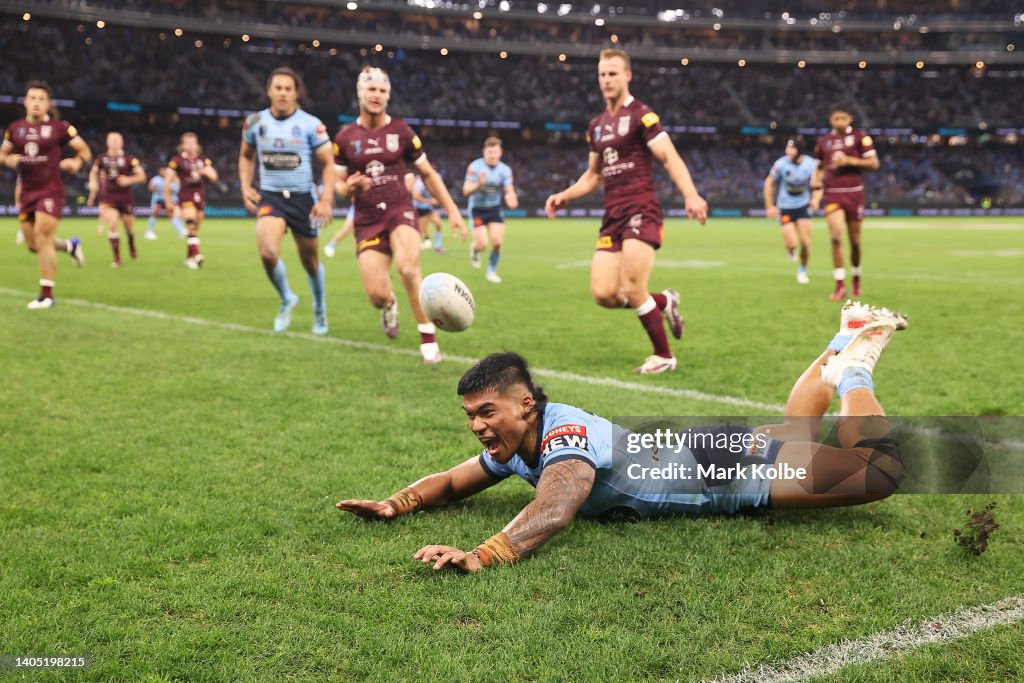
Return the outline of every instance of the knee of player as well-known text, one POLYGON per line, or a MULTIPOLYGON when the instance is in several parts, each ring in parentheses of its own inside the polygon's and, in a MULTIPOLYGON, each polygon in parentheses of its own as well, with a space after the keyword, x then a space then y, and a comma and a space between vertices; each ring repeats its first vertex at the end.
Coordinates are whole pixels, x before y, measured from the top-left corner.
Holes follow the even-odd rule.
POLYGON ((592 290, 593 297, 597 305, 608 308, 621 308, 623 304, 620 294, 617 292, 608 292, 592 290))
POLYGON ((368 297, 373 307, 380 309, 390 305, 392 298, 392 294, 389 292, 369 292, 368 297))
POLYGON ((418 263, 402 263, 396 265, 396 271, 403 282, 411 282, 418 278, 422 277, 420 267, 418 263))
POLYGON ((894 493, 904 481, 906 472, 898 444, 895 440, 887 437, 867 439, 858 442, 855 447, 866 460, 866 487, 868 493, 887 495, 894 493))

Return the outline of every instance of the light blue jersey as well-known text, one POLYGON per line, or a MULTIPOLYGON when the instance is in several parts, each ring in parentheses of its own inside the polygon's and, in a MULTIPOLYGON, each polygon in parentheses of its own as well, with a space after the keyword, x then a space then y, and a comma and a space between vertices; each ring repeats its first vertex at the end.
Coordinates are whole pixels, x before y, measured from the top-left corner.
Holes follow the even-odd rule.
POLYGON ((428 199, 432 199, 433 198, 432 194, 428 191, 422 178, 417 176, 413 191, 414 193, 413 202, 414 208, 424 210, 429 210, 434 208, 434 206, 427 202, 417 201, 415 198, 415 193, 428 199))
POLYGON ((317 118, 298 108, 292 115, 282 119, 275 118, 269 108, 248 117, 243 130, 243 140, 256 149, 259 162, 259 189, 275 192, 308 192, 316 195, 313 173, 313 156, 316 150, 330 142, 326 126, 317 118))
POLYGON ((485 174, 483 183, 480 188, 469 197, 469 210, 501 207, 505 187, 513 186, 513 175, 509 165, 499 161, 497 165, 493 167, 488 166, 482 158, 478 158, 470 164, 467 170, 466 179, 475 183, 480 181, 481 172, 485 174))
MULTIPOLYGON (((165 201, 164 193, 165 183, 165 178, 161 175, 155 175, 151 180, 152 185, 151 198, 151 204, 165 201)), ((180 182, 176 178, 171 187, 171 191, 172 199, 176 204, 179 200, 180 182)))
POLYGON ((818 162, 808 154, 802 154, 799 163, 795 163, 786 156, 779 158, 772 167, 770 175, 776 182, 778 189, 778 194, 776 204, 781 210, 801 208, 808 205, 811 197, 810 183, 818 162))
MULTIPOLYGON (((550 403, 545 407, 538 445, 539 458, 535 467, 530 467, 518 454, 505 464, 499 464, 484 450, 480 457, 481 466, 493 477, 503 479, 515 474, 536 487, 544 468, 562 460, 579 459, 593 466, 596 472, 592 490, 578 512, 583 516, 598 517, 621 513, 643 518, 710 513, 732 513, 739 509, 767 505, 770 481, 763 479, 731 479, 724 481, 712 481, 701 475, 698 465, 706 467, 710 461, 721 460, 722 450, 705 449, 710 455, 699 458, 688 448, 681 446, 669 449, 653 450, 634 440, 638 435, 615 425, 605 419, 569 405, 550 403)), ((695 433, 708 433, 719 438, 729 429, 735 434, 750 431, 743 428, 696 428, 695 433)), ((747 468, 756 460, 745 451, 732 457, 725 451, 726 457, 747 468)), ((777 455, 778 446, 767 449, 763 457, 767 463, 777 455)))

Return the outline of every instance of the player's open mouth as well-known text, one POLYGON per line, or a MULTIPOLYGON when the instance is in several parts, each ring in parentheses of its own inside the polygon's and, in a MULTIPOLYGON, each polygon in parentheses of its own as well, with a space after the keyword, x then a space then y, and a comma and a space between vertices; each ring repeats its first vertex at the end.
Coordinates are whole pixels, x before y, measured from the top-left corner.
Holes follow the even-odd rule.
POLYGON ((481 443, 483 444, 489 455, 494 456, 500 449, 500 440, 496 437, 478 437, 481 443))

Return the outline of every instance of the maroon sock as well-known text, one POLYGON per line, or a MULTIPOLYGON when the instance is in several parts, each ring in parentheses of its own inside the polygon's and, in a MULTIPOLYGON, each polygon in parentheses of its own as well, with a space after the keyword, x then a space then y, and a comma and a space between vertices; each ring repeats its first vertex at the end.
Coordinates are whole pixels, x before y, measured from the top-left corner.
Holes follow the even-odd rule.
POLYGON ((655 309, 639 317, 639 318, 649 337, 654 347, 654 354, 666 358, 672 357, 668 342, 662 314, 659 310, 655 309))
POLYGON ((650 296, 654 299, 658 310, 665 310, 668 304, 668 299, 664 294, 660 293, 652 293, 650 296))
POLYGON ((188 244, 188 257, 191 258, 199 254, 198 245, 196 244, 188 244))
POLYGON ((127 237, 131 258, 135 259, 137 255, 134 234, 128 233, 127 237))
POLYGON ((427 334, 420 332, 421 340, 421 344, 433 343, 436 342, 436 334, 427 334))
POLYGON ((52 292, 53 286, 51 285, 41 285, 40 293, 40 297, 45 298, 53 298, 52 292))
POLYGON ((109 238, 115 262, 116 261, 120 261, 120 246, 119 237, 114 236, 109 238))

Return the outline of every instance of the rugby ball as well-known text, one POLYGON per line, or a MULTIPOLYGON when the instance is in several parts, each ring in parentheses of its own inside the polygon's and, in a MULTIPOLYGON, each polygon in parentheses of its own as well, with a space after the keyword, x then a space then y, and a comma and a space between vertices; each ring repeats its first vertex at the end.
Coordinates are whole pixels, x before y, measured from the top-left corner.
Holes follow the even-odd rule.
POLYGON ((458 332, 466 329, 473 323, 475 314, 475 303, 472 293, 462 280, 448 273, 433 273, 423 279, 419 292, 419 299, 424 312, 439 329, 451 332, 458 332))

